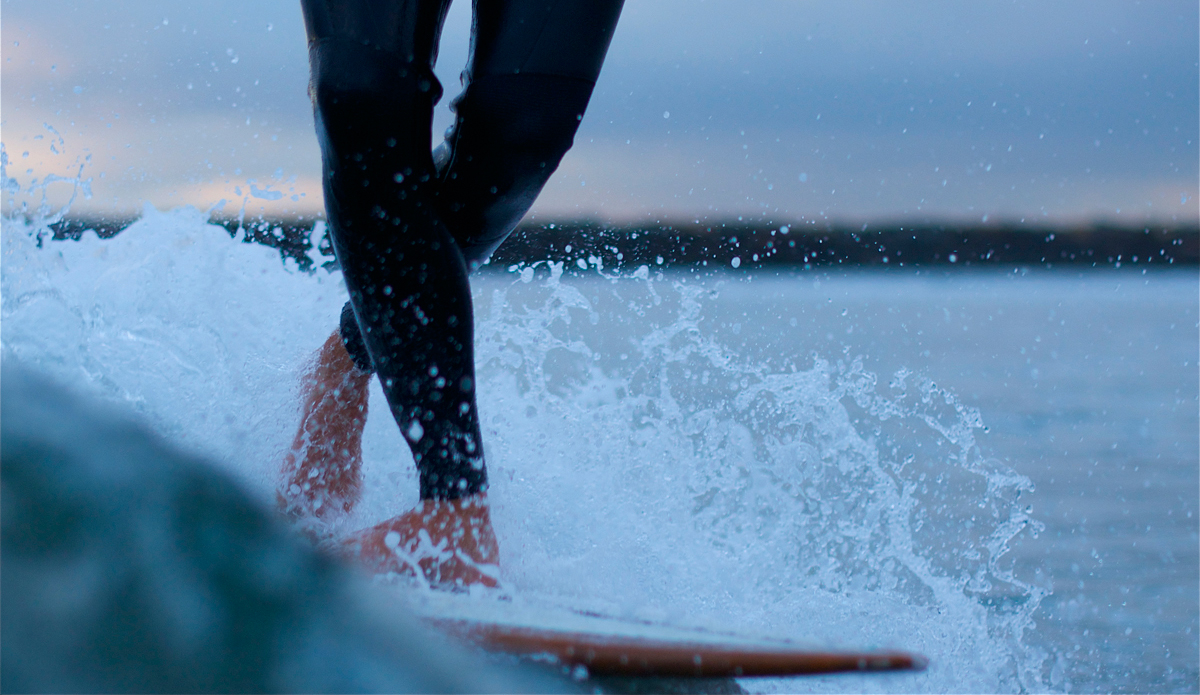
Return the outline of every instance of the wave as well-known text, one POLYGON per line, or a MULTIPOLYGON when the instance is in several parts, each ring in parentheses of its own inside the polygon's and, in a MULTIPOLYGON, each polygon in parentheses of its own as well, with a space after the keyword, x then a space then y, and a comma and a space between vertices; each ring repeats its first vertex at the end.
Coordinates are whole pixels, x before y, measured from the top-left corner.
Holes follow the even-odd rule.
MULTIPOLYGON (((928 672, 901 676, 846 676, 806 679, 802 687, 823 691, 1043 691, 1049 656, 1024 641, 1046 592, 1014 575, 1004 556, 1012 539, 1041 529, 1018 498, 1032 483, 981 451, 973 435, 984 426, 980 414, 947 389, 905 369, 883 379, 850 354, 828 355, 798 346, 782 355, 757 348, 742 317, 767 281, 638 268, 630 273, 564 277, 562 264, 542 262, 475 279, 480 404, 506 588, 517 594, 551 596, 565 604, 627 617, 856 646, 896 647, 924 652, 932 659, 928 672)), ((298 369, 333 328, 346 293, 339 274, 281 262, 278 252, 235 238, 192 208, 161 212, 148 207, 140 220, 110 240, 44 241, 44 223, 4 219, 1 354, 133 408, 163 435, 235 472, 266 502, 273 494, 276 468, 296 426, 298 369)), ((400 512, 417 500, 412 461, 375 385, 363 448, 367 497, 343 527, 361 526, 400 512)), ((790 681, 756 681, 749 687, 766 691, 796 689, 790 681)))

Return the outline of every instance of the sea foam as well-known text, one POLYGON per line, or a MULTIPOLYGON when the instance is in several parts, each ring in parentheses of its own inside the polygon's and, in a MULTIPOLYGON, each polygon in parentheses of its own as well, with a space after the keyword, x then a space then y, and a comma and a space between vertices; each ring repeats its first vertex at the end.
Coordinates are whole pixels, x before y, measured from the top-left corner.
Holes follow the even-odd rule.
MULTIPOLYGON (((1018 498, 1031 482, 980 452, 974 437, 983 420, 951 391, 905 370, 880 378, 853 355, 796 344, 783 353, 762 354, 743 315, 764 283, 788 283, 788 278, 727 281, 719 276, 652 270, 564 277, 562 265, 541 263, 474 277, 480 406, 506 593, 620 617, 825 642, 836 646, 904 648, 925 653, 932 663, 925 673, 744 682, 753 691, 1042 691, 1046 655, 1022 641, 1044 593, 1006 570, 1003 553, 1015 535, 1038 531, 1018 498)), ((298 371, 335 325, 346 291, 337 272, 303 273, 272 250, 234 238, 193 208, 161 212, 148 207, 140 220, 112 239, 51 242, 43 225, 14 218, 3 220, 2 355, 137 410, 159 433, 233 471, 269 504, 279 462, 298 422, 298 371)), ((375 385, 363 448, 367 495, 351 517, 335 523, 333 531, 351 530, 401 512, 417 501, 412 461, 375 385)))

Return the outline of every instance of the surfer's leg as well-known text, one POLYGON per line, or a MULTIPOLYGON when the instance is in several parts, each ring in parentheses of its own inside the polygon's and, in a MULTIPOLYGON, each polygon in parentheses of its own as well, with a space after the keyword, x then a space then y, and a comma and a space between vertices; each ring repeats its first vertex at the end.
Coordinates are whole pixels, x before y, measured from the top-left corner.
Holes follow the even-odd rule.
POLYGON ((355 13, 379 3, 364 1, 349 9, 319 0, 304 4, 311 35, 310 48, 317 127, 324 159, 326 204, 334 249, 343 271, 363 342, 395 418, 409 444, 419 471, 421 499, 454 499, 483 492, 486 482, 474 394, 473 319, 467 271, 458 246, 434 206, 435 175, 430 150, 431 112, 441 90, 432 72, 435 42, 445 8, 444 2, 396 2, 361 19, 355 13))
POLYGON ((463 75, 464 91, 451 103, 457 117, 438 153, 439 207, 471 270, 480 266, 517 226, 570 147, 589 100, 614 31, 623 0, 476 0, 470 63, 463 75))
MULTIPOLYGON (((451 105, 457 121, 434 153, 438 177, 437 204, 442 218, 457 242, 470 271, 479 268, 525 215, 571 145, 597 79, 624 0, 595 0, 587 3, 558 0, 476 0, 471 61, 463 76, 464 90, 451 105)), ((372 368, 358 325, 343 313, 341 335, 356 364, 365 371, 372 368)))
MULTIPOLYGON (((619 16, 622 0, 610 0, 581 3, 562 0, 476 0, 471 62, 463 77, 467 87, 454 104, 457 122, 440 149, 435 202, 439 216, 454 238, 470 271, 479 266, 514 229, 571 145, 596 80, 619 16)), ((340 326, 344 343, 360 369, 375 367, 358 322, 346 311, 340 326)), ((472 391, 468 413, 477 422, 472 391)), ((431 57, 436 48, 423 47, 431 57)), ((435 489, 429 497, 442 497, 435 489)), ((469 294, 463 303, 469 308, 469 294)))
MULTIPOLYGON (((318 352, 303 379, 304 400, 302 421, 284 465, 284 484, 277 493, 279 509, 301 525, 313 517, 327 519, 331 513, 350 511, 361 495, 361 437, 367 414, 369 371, 356 365, 351 355, 365 348, 344 345, 340 330, 333 333, 318 352)), ((483 584, 491 587, 497 584, 499 548, 492 530, 486 495, 480 494, 453 500, 423 500, 415 509, 354 534, 333 548, 377 572, 420 572, 430 583, 458 585, 483 584)), ((303 530, 319 542, 323 534, 311 526, 303 530)), ((347 306, 342 319, 354 320, 347 306)))
POLYGON ((277 494, 277 501, 281 511, 299 522, 312 517, 327 518, 331 514, 350 511, 361 495, 361 437, 367 414, 369 372, 358 369, 335 332, 320 349, 302 379, 303 402, 301 424, 283 464, 283 483, 277 494))
MULTIPOLYGON (((410 443, 421 474, 422 507, 352 537, 349 549, 383 563, 377 569, 393 568, 402 552, 416 551, 422 531, 438 530, 461 548, 464 534, 474 539, 472 558, 493 563, 495 544, 482 494, 486 486, 474 393, 470 296, 465 274, 492 253, 526 211, 569 146, 590 94, 620 8, 620 2, 582 3, 478 0, 470 83, 460 100, 457 124, 449 140, 445 165, 435 173, 428 141, 431 109, 441 91, 430 70, 445 6, 394 13, 403 23, 437 25, 420 36, 434 36, 433 44, 397 39, 378 27, 355 28, 354 7, 349 21, 335 0, 307 0, 304 10, 310 33, 315 107, 326 170, 326 198, 335 251, 346 275, 356 320, 343 321, 341 335, 358 366, 378 371, 393 412, 410 443), (442 407, 447 401, 460 405, 449 419, 442 407), (445 513, 458 521, 438 522, 445 513)), ((471 580, 468 573, 446 572, 443 564, 440 578, 471 580)))
POLYGON ((325 198, 331 238, 351 298, 352 316, 345 322, 359 329, 357 338, 347 335, 347 352, 378 375, 392 413, 412 451, 419 473, 421 506, 352 536, 335 549, 362 560, 377 571, 422 571, 433 580, 494 584, 496 572, 479 571, 496 563, 498 553, 487 512, 486 481, 474 393, 473 320, 466 265, 454 239, 439 216, 434 203, 436 182, 430 146, 433 107, 442 92, 432 71, 438 36, 447 5, 446 0, 303 0, 309 36, 314 109, 323 158, 325 198))
MULTIPOLYGON (((586 3, 555 0, 476 0, 470 65, 463 74, 464 90, 452 104, 457 121, 434 153, 438 180, 436 207, 462 252, 470 272, 482 265, 525 215, 571 145, 597 79, 624 0, 594 0, 586 3)), ((370 358, 353 316, 344 312, 340 333, 357 366, 365 370, 372 369, 370 358)))

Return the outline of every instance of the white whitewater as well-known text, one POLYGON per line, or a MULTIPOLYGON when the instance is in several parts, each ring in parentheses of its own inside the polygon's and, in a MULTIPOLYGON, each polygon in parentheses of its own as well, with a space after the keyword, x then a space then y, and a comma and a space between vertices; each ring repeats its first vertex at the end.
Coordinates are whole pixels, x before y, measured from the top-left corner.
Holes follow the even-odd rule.
MULTIPOLYGON (((741 317, 758 286, 648 268, 617 277, 599 269, 582 278, 563 276, 561 266, 543 264, 475 278, 480 403, 506 592, 530 601, 602 612, 607 615, 849 647, 898 648, 923 652, 932 662, 925 673, 745 682, 751 690, 978 692, 1041 690, 1046 655, 1023 640, 1043 593, 1006 572, 1002 557, 1013 536, 1038 530, 1018 498, 1030 481, 981 454, 972 435, 984 423, 950 391, 907 371, 876 376, 854 356, 797 344, 793 353, 764 355, 755 347, 754 326, 741 317)), ((161 212, 147 207, 142 219, 113 239, 54 243, 39 224, 3 220, 2 349, 4 360, 16 359, 73 386, 135 409, 162 434, 233 471, 270 504, 278 463, 297 425, 297 373, 334 326, 346 293, 337 272, 303 273, 270 249, 234 240, 193 208, 161 212)), ((400 512, 416 502, 416 477, 406 448, 375 386, 364 446, 367 496, 343 527, 348 531, 400 512)))

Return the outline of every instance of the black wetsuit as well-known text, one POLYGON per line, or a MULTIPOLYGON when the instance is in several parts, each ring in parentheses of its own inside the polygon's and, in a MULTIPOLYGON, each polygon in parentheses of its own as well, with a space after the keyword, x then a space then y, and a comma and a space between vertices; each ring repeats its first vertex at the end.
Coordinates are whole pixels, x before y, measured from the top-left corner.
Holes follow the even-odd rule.
POLYGON ((456 122, 437 152, 431 152, 432 111, 443 91, 432 70, 449 0, 302 0, 308 34, 316 124, 323 155, 325 199, 333 246, 351 295, 340 322, 343 341, 360 369, 377 372, 393 414, 412 449, 420 476, 420 498, 453 499, 487 489, 475 392, 472 301, 467 277, 498 247, 524 215, 572 143, 607 51, 624 0, 475 0, 470 64, 463 74, 465 89, 453 103, 456 122))

